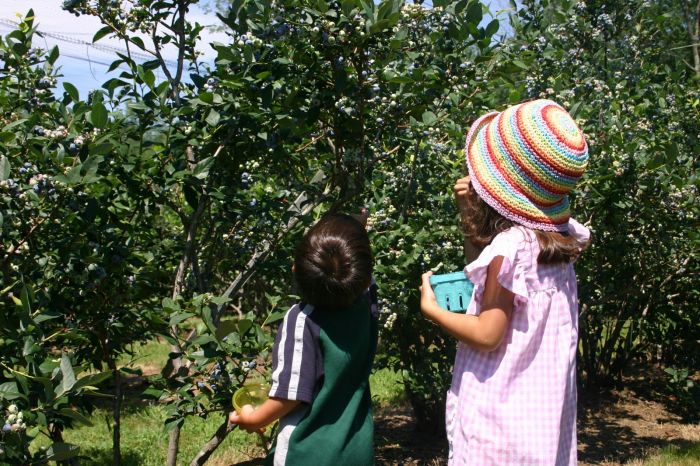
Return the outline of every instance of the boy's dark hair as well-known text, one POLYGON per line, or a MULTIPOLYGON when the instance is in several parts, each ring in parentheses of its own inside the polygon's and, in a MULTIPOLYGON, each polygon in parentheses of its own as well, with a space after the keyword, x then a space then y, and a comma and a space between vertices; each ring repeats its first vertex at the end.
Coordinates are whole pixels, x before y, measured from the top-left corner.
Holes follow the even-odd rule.
POLYGON ((302 297, 306 301, 318 308, 337 309, 350 306, 370 285, 373 263, 369 239, 365 227, 350 215, 334 214, 323 218, 307 232, 296 247, 294 263, 295 267, 294 275, 302 297))

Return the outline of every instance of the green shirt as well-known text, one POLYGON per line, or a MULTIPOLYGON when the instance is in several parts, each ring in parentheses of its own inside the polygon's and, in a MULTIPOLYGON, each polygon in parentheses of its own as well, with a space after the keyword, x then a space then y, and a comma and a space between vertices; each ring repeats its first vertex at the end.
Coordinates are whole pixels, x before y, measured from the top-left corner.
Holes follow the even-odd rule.
POLYGON ((369 377, 376 349, 378 332, 377 323, 376 285, 374 281, 369 290, 348 308, 330 311, 319 309, 304 303, 297 304, 288 311, 278 333, 273 352, 273 371, 271 397, 304 401, 299 407, 281 419, 275 445, 265 463, 272 465, 364 466, 373 465, 373 424, 369 377))

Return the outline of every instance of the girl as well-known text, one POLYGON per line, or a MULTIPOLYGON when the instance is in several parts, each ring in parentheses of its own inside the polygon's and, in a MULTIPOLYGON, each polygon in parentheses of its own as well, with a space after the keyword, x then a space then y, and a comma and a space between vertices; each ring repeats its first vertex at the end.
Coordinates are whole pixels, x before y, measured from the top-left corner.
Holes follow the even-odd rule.
POLYGON ((468 261, 471 251, 481 252, 464 270, 475 286, 473 298, 465 315, 448 312, 439 307, 429 283, 430 271, 422 275, 421 309, 425 317, 439 325, 459 341, 451 387, 447 397, 446 418, 451 465, 575 465, 577 461, 576 434, 576 409, 577 291, 573 262, 589 242, 589 231, 570 217, 568 195, 587 166, 588 148, 584 136, 568 113, 560 105, 548 100, 538 100, 517 105, 479 118, 472 126, 466 138, 468 176, 456 182, 455 193, 461 215, 468 261))

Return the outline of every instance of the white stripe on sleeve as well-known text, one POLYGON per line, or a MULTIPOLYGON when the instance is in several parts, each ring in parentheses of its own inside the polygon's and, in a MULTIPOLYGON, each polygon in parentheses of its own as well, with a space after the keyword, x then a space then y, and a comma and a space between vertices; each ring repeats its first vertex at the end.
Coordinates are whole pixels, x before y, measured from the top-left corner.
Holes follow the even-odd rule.
POLYGON ((313 312, 313 306, 307 304, 300 312, 295 323, 294 334, 294 343, 291 370, 288 393, 298 394, 299 386, 302 360, 303 356, 304 342, 304 335, 307 316, 313 312))

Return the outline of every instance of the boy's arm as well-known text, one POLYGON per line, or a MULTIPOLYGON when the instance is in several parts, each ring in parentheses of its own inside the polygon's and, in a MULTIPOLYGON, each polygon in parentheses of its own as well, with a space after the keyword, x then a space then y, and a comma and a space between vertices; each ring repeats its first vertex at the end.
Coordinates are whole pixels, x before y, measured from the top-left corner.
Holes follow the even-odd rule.
POLYGON ((421 310, 426 317, 440 326, 455 338, 477 349, 485 351, 493 351, 499 346, 506 332, 513 306, 514 294, 501 286, 497 279, 503 259, 501 256, 496 256, 489 266, 479 315, 469 315, 449 312, 439 306, 429 282, 430 272, 423 274, 421 290, 421 310))
POLYGON ((298 400, 290 400, 278 398, 269 398, 260 406, 256 409, 249 405, 243 405, 240 415, 235 411, 230 413, 229 418, 230 423, 239 425, 243 429, 249 432, 258 432, 263 428, 289 413, 302 403, 298 400))

